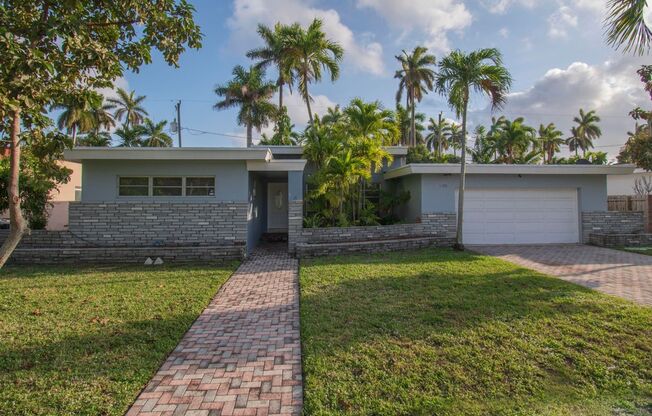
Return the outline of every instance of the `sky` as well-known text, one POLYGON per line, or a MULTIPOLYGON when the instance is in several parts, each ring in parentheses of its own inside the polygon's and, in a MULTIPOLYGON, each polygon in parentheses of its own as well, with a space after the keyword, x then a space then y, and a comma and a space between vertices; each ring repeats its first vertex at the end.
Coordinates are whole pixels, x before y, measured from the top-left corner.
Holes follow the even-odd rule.
MULTIPOLYGON (((203 48, 186 51, 180 60, 180 68, 169 67, 159 55, 138 73, 128 73, 115 84, 146 96, 145 106, 153 120, 174 120, 176 100, 181 100, 183 146, 243 146, 245 129, 236 123, 237 109, 216 111, 211 107, 218 99, 214 92, 215 86, 227 82, 235 65, 249 66, 251 62, 245 55, 248 50, 262 44, 255 31, 258 24, 272 25, 277 22, 307 24, 314 18, 322 19, 328 36, 342 45, 345 51, 340 78, 334 83, 327 79, 311 87, 314 98, 313 111, 320 114, 336 104, 345 105, 357 96, 367 101, 379 100, 386 108, 394 108, 397 83, 393 76, 397 66, 395 55, 419 45, 425 45, 439 60, 454 48, 466 51, 488 47, 498 48, 504 54, 504 62, 514 80, 505 109, 491 114, 483 97, 472 97, 470 124, 489 124, 492 116, 524 117, 531 126, 553 122, 567 135, 579 108, 598 111, 604 136, 595 142, 596 150, 606 151, 614 158, 635 123, 627 114, 635 106, 649 107, 650 102, 636 73, 639 66, 649 61, 649 57, 633 57, 614 50, 605 43, 603 32, 606 0, 251 0, 195 0, 196 20, 203 32, 203 48)), ((417 106, 419 111, 434 119, 441 111, 448 119, 456 119, 444 98, 432 92, 417 106)), ((298 96, 292 95, 286 98, 290 117, 299 130, 304 126, 308 118, 306 107, 298 96)), ((268 70, 268 78, 275 79, 274 70, 268 70)))

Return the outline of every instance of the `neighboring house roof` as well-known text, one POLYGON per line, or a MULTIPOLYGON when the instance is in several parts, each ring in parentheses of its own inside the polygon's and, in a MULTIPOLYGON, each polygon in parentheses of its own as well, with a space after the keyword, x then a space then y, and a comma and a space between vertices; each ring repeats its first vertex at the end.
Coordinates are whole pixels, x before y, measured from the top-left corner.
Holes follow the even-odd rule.
POLYGON ((171 148, 117 148, 95 147, 83 148, 79 147, 74 149, 64 151, 64 159, 66 160, 79 162, 85 160, 242 160, 246 161, 251 160, 270 161, 273 157, 269 148, 201 148, 197 147, 171 148))
MULTIPOLYGON (((631 174, 635 169, 635 165, 519 165, 497 164, 467 164, 467 174, 516 174, 539 175, 594 175, 598 174, 607 175, 622 175, 631 174)), ((385 179, 391 179, 416 174, 459 174, 460 170, 460 164, 410 164, 388 171, 384 176, 385 179)))

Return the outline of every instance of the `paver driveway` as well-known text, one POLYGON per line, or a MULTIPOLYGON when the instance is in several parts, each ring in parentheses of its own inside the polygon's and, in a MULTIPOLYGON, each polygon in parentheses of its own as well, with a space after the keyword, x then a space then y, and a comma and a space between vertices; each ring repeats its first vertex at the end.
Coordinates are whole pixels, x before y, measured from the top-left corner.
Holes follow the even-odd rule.
POLYGON ((619 296, 639 303, 652 306, 652 256, 644 255, 585 245, 527 245, 517 246, 471 246, 470 249, 484 254, 495 256, 525 267, 613 295, 619 296))
POLYGON ((299 318, 298 262, 283 251, 269 246, 260 248, 242 264, 192 326, 179 344, 136 400, 126 415, 199 415, 203 416, 226 415, 299 415, 302 407, 302 383, 299 318))

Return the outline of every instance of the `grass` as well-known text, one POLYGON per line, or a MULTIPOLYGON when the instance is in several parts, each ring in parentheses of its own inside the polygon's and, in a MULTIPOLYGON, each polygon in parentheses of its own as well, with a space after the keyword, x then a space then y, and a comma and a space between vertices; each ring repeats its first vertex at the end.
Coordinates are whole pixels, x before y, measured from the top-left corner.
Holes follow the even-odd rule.
POLYGON ((417 252, 319 259, 302 262, 300 275, 301 291, 301 325, 305 380, 305 413, 318 415, 652 415, 652 310, 492 258, 447 250, 428 249, 417 252))
POLYGON ((8 268, 0 271, 0 415, 122 415, 176 344, 234 269, 235 265, 220 267, 102 268, 90 269, 68 268, 8 268))
POLYGON ((652 247, 626 247, 622 249, 625 251, 641 254, 650 255, 652 256, 652 247))

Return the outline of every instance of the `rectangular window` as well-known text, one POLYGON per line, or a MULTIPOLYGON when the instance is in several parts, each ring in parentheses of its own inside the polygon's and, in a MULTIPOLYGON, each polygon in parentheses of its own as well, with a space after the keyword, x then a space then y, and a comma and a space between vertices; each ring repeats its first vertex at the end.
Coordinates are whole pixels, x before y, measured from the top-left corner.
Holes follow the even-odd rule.
POLYGON ((180 177, 154 177, 152 191, 153 189, 153 196, 183 196, 183 179, 180 177))
POLYGON ((149 177, 119 177, 119 196, 149 196, 149 177))
POLYGON ((215 196, 215 177, 186 177, 185 196, 215 196))

